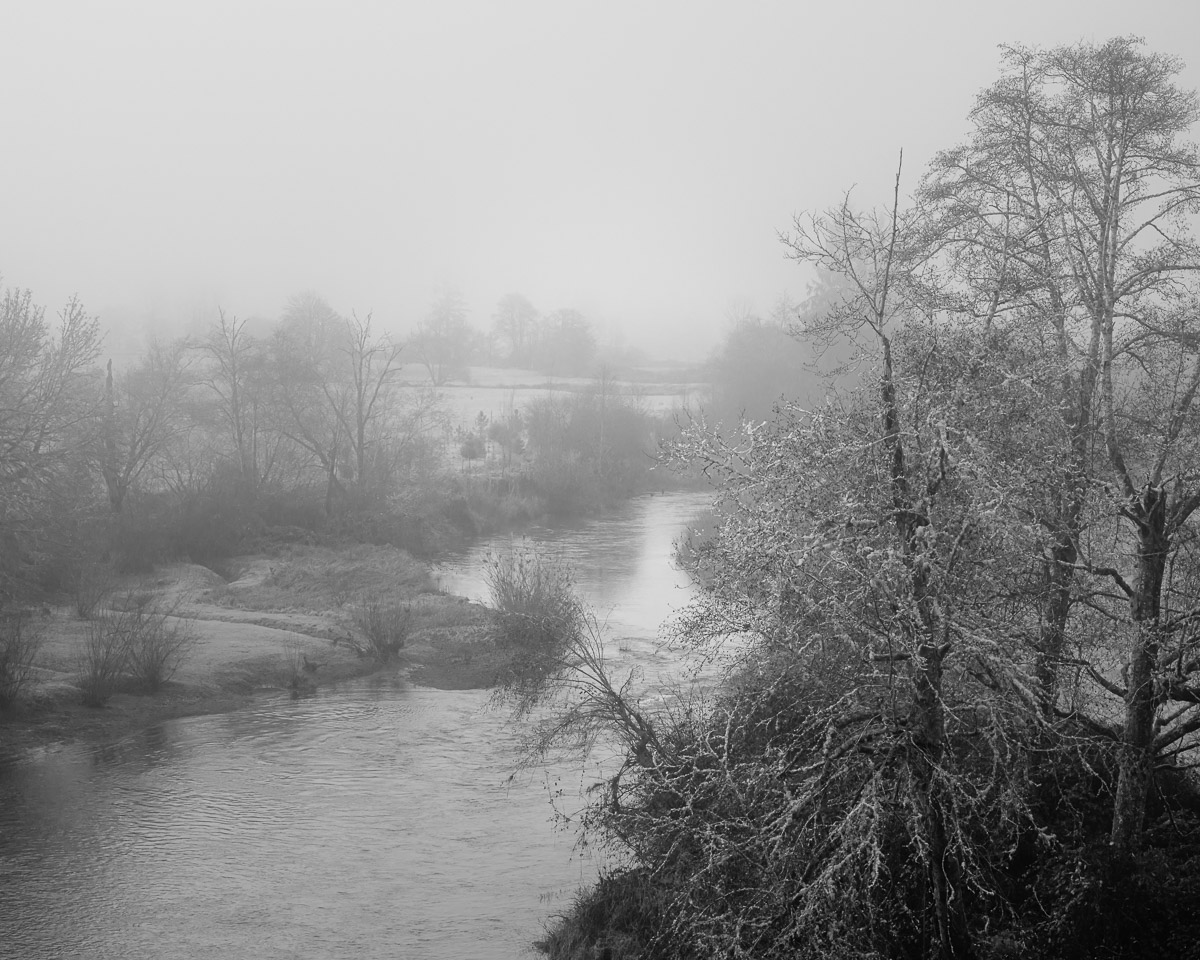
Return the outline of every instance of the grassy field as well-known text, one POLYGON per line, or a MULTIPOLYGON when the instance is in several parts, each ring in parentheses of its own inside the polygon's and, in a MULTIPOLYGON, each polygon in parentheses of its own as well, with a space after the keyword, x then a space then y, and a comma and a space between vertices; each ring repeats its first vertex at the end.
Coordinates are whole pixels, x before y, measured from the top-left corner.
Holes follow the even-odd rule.
MULTIPOLYGON (((512 368, 470 367, 466 381, 453 381, 437 389, 453 424, 470 428, 479 413, 497 421, 515 410, 522 410, 534 399, 589 391, 597 388, 596 379, 573 377, 550 377, 537 371, 512 368)), ((671 367, 645 367, 631 372, 628 378, 611 381, 610 388, 622 396, 632 398, 647 414, 665 414, 690 406, 694 408, 703 396, 707 386, 695 380, 672 382, 665 376, 679 371, 671 367)), ((424 367, 410 363, 402 371, 403 381, 415 384, 426 379, 424 367)))

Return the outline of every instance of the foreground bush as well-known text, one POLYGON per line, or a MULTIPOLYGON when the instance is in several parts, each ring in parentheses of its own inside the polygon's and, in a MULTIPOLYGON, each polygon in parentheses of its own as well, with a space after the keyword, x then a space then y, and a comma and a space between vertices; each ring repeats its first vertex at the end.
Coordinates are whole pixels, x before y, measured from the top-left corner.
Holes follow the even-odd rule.
POLYGON ((33 662, 41 643, 41 635, 31 624, 27 616, 23 614, 0 616, 0 709, 6 708, 18 701, 27 689, 31 679, 33 662))
POLYGON ((353 620, 366 639, 366 644, 355 646, 360 656, 369 656, 382 664, 394 660, 407 641, 411 626, 412 616, 411 606, 387 599, 383 594, 373 594, 356 607, 353 620))
POLYGON ((197 638, 190 625, 178 616, 178 604, 164 604, 145 592, 129 591, 100 616, 89 623, 87 639, 77 661, 77 683, 85 706, 102 707, 127 681, 142 692, 155 693, 172 677, 197 638))
POLYGON ((502 641, 510 645, 532 648, 553 644, 566 633, 578 628, 584 610, 575 594, 573 573, 568 566, 550 557, 538 545, 523 541, 519 546, 514 542, 506 552, 489 554, 485 561, 484 575, 493 605, 500 615, 502 641))
POLYGON ((126 668, 136 686, 145 692, 154 693, 173 677, 182 661, 196 641, 196 635, 189 622, 179 618, 178 603, 165 605, 148 594, 131 591, 125 595, 118 608, 108 615, 110 629, 123 640, 126 653, 126 668))
POLYGON ((511 700, 518 714, 525 714, 544 693, 550 680, 569 671, 566 666, 571 660, 570 651, 581 642, 588 620, 587 611, 575 593, 573 572, 566 564, 551 557, 537 545, 523 540, 520 545, 512 543, 507 551, 490 554, 485 560, 484 576, 497 617, 497 644, 510 654, 509 666, 500 680, 499 698, 511 700))
POLYGON ((651 944, 662 925, 657 891, 648 877, 639 870, 626 870, 602 877, 593 888, 579 894, 566 915, 548 931, 547 938, 536 946, 556 960, 590 960, 599 956, 648 960, 666 955, 651 944))
POLYGON ((124 638, 120 633, 113 629, 109 618, 101 617, 89 622, 87 634, 83 647, 77 656, 75 682, 80 692, 83 705, 97 708, 105 706, 113 694, 117 692, 124 676, 128 655, 124 638))

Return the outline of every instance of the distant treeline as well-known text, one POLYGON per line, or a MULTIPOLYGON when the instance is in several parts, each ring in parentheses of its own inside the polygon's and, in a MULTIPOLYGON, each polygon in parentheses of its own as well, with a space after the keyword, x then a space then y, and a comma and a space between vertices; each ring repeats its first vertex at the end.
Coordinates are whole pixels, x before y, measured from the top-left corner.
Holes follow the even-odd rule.
MULTIPOLYGON (((296 296, 273 325, 220 312, 193 337, 150 342, 140 358, 123 366, 104 361, 98 320, 73 300, 53 323, 28 291, 9 290, 0 303, 0 537, 0 594, 9 603, 68 586, 87 563, 107 562, 138 570, 178 556, 205 563, 270 537, 345 536, 394 543, 424 554, 490 525, 520 522, 552 513, 588 513, 650 487, 659 438, 673 427, 668 418, 652 415, 601 365, 594 379, 538 398, 494 421, 481 414, 474 424, 452 424, 436 388, 472 356, 454 298, 444 298, 412 337, 402 342, 378 330, 371 317, 341 316, 315 295, 296 296), (429 375, 412 377, 414 355, 429 375)), ((580 374, 598 359, 587 322, 572 312, 541 318, 516 296, 505 298, 497 323, 507 337, 506 359, 580 374)))

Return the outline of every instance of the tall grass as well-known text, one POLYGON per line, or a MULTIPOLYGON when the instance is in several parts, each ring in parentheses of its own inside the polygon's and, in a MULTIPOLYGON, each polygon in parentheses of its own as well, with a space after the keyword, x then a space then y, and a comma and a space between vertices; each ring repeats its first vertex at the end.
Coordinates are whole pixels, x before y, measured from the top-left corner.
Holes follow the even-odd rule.
POLYGON ((512 703, 518 716, 528 713, 543 697, 569 661, 571 648, 580 641, 587 619, 587 610, 576 594, 573 573, 567 564, 548 555, 537 545, 522 541, 503 552, 490 554, 485 560, 484 573, 496 613, 497 645, 509 653, 509 665, 500 678, 497 696, 512 703))
POLYGON ((583 619, 584 609, 575 592, 574 576, 569 566, 545 553, 544 549, 528 541, 512 543, 507 551, 489 554, 484 560, 484 575, 494 607, 499 614, 501 630, 500 639, 503 644, 524 648, 539 647, 577 633, 583 619))
POLYGON ((401 649, 405 646, 410 630, 412 618, 411 606, 391 600, 383 593, 371 593, 355 609, 353 620, 366 639, 366 645, 358 645, 356 649, 360 656, 369 656, 382 664, 395 659, 401 649))

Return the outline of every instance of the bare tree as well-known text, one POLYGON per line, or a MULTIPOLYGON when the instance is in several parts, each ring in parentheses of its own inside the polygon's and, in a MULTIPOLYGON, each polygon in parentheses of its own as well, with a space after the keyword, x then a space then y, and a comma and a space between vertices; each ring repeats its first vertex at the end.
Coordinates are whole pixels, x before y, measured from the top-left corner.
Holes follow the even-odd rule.
POLYGON ((447 380, 464 376, 471 348, 472 332, 468 323, 465 303, 458 290, 446 289, 441 293, 409 342, 412 351, 425 368, 434 386, 442 386, 447 380))
POLYGON ((33 302, 31 292, 8 290, 0 301, 0 536, 3 540, 5 558, 0 567, 0 588, 7 592, 23 537, 19 535, 48 527, 75 508, 80 497, 85 495, 95 421, 96 399, 90 372, 99 350, 98 322, 74 298, 60 311, 57 329, 46 321, 43 308, 33 302))
POLYGON ((326 516, 332 516, 338 496, 345 492, 339 476, 339 467, 350 446, 348 424, 351 392, 345 377, 340 375, 339 359, 343 354, 346 325, 321 298, 309 295, 303 299, 293 298, 271 340, 271 370, 275 401, 281 409, 281 430, 295 444, 315 458, 324 476, 326 516))
POLYGON ((81 452, 79 444, 88 427, 93 407, 84 388, 86 375, 100 350, 97 320, 86 313, 78 300, 71 300, 60 313, 58 330, 54 331, 45 320, 43 308, 33 303, 31 292, 7 290, 0 304, 0 484, 4 485, 8 507, 16 508, 56 471, 66 468, 81 452))
POLYGON ((898 647, 876 656, 901 659, 912 664, 905 677, 905 724, 911 731, 911 748, 904 757, 911 771, 912 801, 918 813, 941 958, 964 958, 972 954, 967 914, 963 854, 955 848, 949 810, 953 805, 943 773, 946 767, 946 661, 955 649, 954 604, 943 585, 960 558, 965 532, 978 520, 967 510, 952 520, 958 526, 931 538, 949 491, 951 454, 938 431, 919 421, 907 428, 892 339, 911 305, 904 300, 904 271, 914 270, 913 258, 905 255, 903 231, 909 227, 901 213, 898 170, 892 208, 888 216, 857 214, 847 200, 833 212, 797 223, 798 231, 787 241, 791 256, 848 279, 849 294, 827 319, 845 332, 862 331, 876 344, 878 355, 878 434, 891 506, 890 517, 897 564, 902 577, 903 611, 895 620, 898 647))
MULTIPOLYGON (((1043 559, 1043 606, 1038 644, 1044 703, 1053 710, 1074 604, 1094 589, 1080 579, 1104 568, 1131 584, 1133 628, 1124 669, 1134 679, 1124 691, 1123 760, 1113 827, 1113 847, 1126 852, 1138 846, 1149 776, 1154 720, 1152 665, 1160 645, 1160 566, 1173 551, 1172 539, 1191 513, 1191 477, 1165 474, 1157 453, 1136 464, 1129 459, 1119 426, 1130 403, 1120 384, 1135 374, 1131 346, 1167 342, 1161 322, 1185 277, 1200 268, 1200 252, 1188 229, 1187 214, 1200 205, 1200 168, 1195 148, 1181 139, 1197 116, 1196 96, 1175 86, 1180 61, 1143 51, 1135 38, 1119 38, 1100 45, 1083 44, 1046 51, 1005 47, 1003 77, 978 98, 969 143, 940 155, 921 192, 934 214, 928 221, 929 240, 942 251, 934 304, 974 318, 985 336, 1015 338, 1040 347, 1056 366, 1045 414, 1055 414, 1064 446, 1056 467, 1041 470, 1042 494, 1035 513, 1050 537, 1043 559), (1101 560, 1083 548, 1095 485, 1107 477, 1124 493, 1117 511, 1131 525, 1141 548, 1101 560)), ((1185 380, 1179 383, 1178 405, 1163 411, 1167 422, 1186 424, 1192 397, 1185 380)), ((1183 347, 1194 334, 1175 323, 1176 344, 1183 347)))
POLYGON ((207 368, 201 380, 216 398, 216 410, 231 442, 244 497, 249 501, 256 499, 261 483, 269 474, 278 451, 277 440, 268 429, 271 411, 267 396, 267 379, 264 368, 265 356, 262 346, 246 329, 247 322, 220 310, 217 321, 200 345, 200 349, 207 358, 207 368))
POLYGON ((535 337, 538 312, 528 299, 517 293, 508 293, 500 299, 493 315, 493 333, 497 340, 504 345, 508 362, 515 365, 528 364, 535 337))
POLYGON ((106 373, 101 471, 105 481, 110 507, 114 513, 121 514, 129 491, 155 462, 184 428, 182 404, 188 387, 188 360, 185 345, 181 343, 165 345, 155 340, 150 343, 141 364, 119 378, 114 378, 112 361, 108 361, 106 373))
POLYGON ((377 337, 372 334, 370 313, 363 321, 354 314, 346 324, 346 341, 341 351, 345 359, 346 381, 349 391, 348 401, 338 414, 346 433, 354 460, 355 480, 361 490, 366 491, 370 488, 370 470, 372 454, 382 444, 393 389, 400 372, 399 360, 403 348, 385 335, 377 337))

